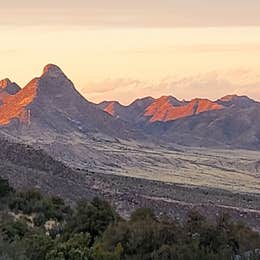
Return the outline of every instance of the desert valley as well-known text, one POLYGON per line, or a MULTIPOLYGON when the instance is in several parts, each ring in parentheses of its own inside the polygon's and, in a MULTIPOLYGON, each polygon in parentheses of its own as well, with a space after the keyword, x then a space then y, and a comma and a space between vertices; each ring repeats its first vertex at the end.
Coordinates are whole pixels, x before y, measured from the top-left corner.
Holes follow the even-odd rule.
POLYGON ((44 192, 61 196, 72 203, 81 197, 91 198, 95 195, 101 195, 113 203, 119 212, 127 218, 134 208, 147 206, 154 208, 158 214, 166 213, 179 218, 192 207, 200 207, 214 218, 219 209, 225 210, 237 219, 243 220, 259 231, 260 207, 260 151, 260 130, 259 121, 260 103, 245 96, 228 95, 215 101, 197 98, 190 101, 180 101, 171 96, 163 96, 158 99, 147 97, 138 99, 128 106, 124 106, 116 101, 107 101, 97 104, 87 101, 57 65, 47 65, 44 69, 42 75, 29 82, 25 87, 21 88, 15 83, 7 79, 1 81, 0 131, 3 144, 1 149, 2 173, 17 188, 37 187, 44 192), (46 167, 48 160, 52 160, 54 169, 46 167), (64 172, 55 167, 60 164, 68 170, 64 172), (41 165, 47 156, 47 161, 41 165))

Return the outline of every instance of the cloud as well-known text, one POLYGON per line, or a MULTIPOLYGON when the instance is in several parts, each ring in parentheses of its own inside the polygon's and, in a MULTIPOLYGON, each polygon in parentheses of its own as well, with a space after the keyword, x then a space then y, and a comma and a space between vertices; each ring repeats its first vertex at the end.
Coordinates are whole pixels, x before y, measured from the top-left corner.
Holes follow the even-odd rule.
POLYGON ((126 87, 129 88, 130 88, 143 83, 137 80, 127 79, 108 79, 98 82, 89 82, 84 89, 85 91, 86 92, 92 94, 104 93, 117 90, 117 89, 126 87))
POLYGON ((148 96, 159 97, 163 95, 171 95, 181 99, 189 100, 195 97, 209 98, 215 100, 228 94, 248 95, 253 98, 260 100, 260 75, 250 70, 240 68, 242 69, 220 72, 215 71, 203 74, 199 74, 194 76, 180 78, 176 76, 172 77, 168 77, 156 82, 151 82, 138 80, 124 79, 112 79, 100 82, 92 83, 81 92, 89 99, 95 102, 100 102, 104 100, 118 100, 127 105, 137 98, 148 96))

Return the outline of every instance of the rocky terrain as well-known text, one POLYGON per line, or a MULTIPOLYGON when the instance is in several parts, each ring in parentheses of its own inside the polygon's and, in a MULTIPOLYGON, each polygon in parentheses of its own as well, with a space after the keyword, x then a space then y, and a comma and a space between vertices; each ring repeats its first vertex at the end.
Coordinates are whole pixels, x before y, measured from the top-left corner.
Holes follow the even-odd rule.
POLYGON ((19 189, 37 188, 46 193, 60 196, 64 198, 72 204, 82 198, 91 199, 96 196, 100 196, 113 203, 120 214, 126 217, 136 208, 143 207, 151 207, 159 214, 167 214, 175 217, 181 220, 191 208, 195 207, 214 219, 221 210, 227 212, 236 219, 245 221, 257 230, 260 230, 260 194, 247 187, 247 192, 241 183, 241 189, 228 190, 206 186, 203 187, 185 184, 177 184, 161 181, 149 180, 142 178, 119 176, 112 174, 105 174, 89 170, 71 169, 60 162, 51 158, 48 154, 41 150, 36 150, 32 147, 20 144, 11 143, 5 140, 1 140, 0 167, 0 173, 1 177, 8 178, 13 186, 19 189))

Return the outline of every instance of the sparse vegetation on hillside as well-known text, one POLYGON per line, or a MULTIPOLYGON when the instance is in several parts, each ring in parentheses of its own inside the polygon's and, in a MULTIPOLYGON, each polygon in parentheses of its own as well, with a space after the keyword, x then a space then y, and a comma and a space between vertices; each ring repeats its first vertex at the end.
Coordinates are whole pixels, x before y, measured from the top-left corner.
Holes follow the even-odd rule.
POLYGON ((220 214, 216 222, 211 222, 194 209, 188 214, 187 219, 183 224, 165 216, 157 217, 151 209, 138 209, 133 212, 129 220, 122 219, 108 203, 97 198, 91 201, 80 201, 75 208, 71 208, 64 203, 62 199, 55 197, 47 197, 34 190, 21 192, 15 191, 9 186, 8 182, 0 178, 1 201, 2 207, 0 215, 0 259, 30 260, 80 260, 91 259, 95 260, 138 259, 142 260, 177 259, 230 259, 238 254, 242 255, 248 251, 252 253, 251 259, 258 259, 253 256, 255 249, 260 248, 260 235, 243 224, 233 222, 226 214, 220 214))
POLYGON ((0 153, 0 161, 10 162, 19 166, 20 166, 32 169, 38 169, 36 170, 51 172, 55 174, 63 173, 63 174, 69 171, 69 168, 59 161, 55 160, 44 151, 40 149, 35 149, 28 145, 10 142, 4 139, 0 139, 0 147, 1 145, 0 153))

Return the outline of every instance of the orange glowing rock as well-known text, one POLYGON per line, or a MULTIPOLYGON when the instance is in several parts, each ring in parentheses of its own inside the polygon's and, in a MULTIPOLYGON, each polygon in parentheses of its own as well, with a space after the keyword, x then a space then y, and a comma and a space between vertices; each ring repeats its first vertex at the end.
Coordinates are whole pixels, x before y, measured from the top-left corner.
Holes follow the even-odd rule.
POLYGON ((13 119, 17 119, 22 123, 28 122, 29 114, 30 114, 29 110, 27 106, 33 101, 36 96, 37 89, 38 79, 34 79, 21 91, 17 93, 17 94, 13 96, 9 96, 7 101, 0 107, 0 125, 6 125, 10 123, 13 119))
POLYGON ((104 110, 104 111, 113 116, 115 116, 115 106, 116 102, 112 101, 114 102, 110 102, 108 105, 104 110))
POLYGON ((218 110, 223 108, 223 106, 209 100, 205 99, 194 99, 188 103, 174 100, 174 102, 171 102, 170 97, 163 96, 157 100, 147 108, 144 115, 146 116, 150 116, 150 122, 154 122, 158 121, 165 122, 175 120, 181 118, 198 114, 204 112, 212 110, 218 110))
POLYGON ((9 85, 13 83, 7 78, 6 79, 0 80, 0 90, 6 89, 5 88, 9 85))

